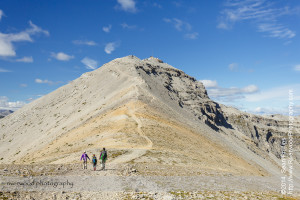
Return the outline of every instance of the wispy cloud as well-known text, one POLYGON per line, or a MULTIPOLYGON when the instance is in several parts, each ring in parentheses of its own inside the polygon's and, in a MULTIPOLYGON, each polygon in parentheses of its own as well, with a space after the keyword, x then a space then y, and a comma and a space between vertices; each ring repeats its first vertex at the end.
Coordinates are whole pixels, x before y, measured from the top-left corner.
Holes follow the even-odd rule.
POLYGON ((223 102, 231 102, 238 99, 244 99, 246 94, 249 94, 257 92, 259 90, 257 86, 253 85, 250 85, 243 88, 232 87, 230 88, 223 88, 219 87, 210 89, 209 88, 208 93, 210 97, 223 102))
POLYGON ((177 7, 182 7, 182 3, 178 1, 173 1, 172 3, 177 7))
POLYGON ((27 29, 18 33, 8 33, 10 34, 2 33, 0 31, 0 56, 5 57, 12 56, 16 56, 15 48, 14 47, 13 43, 18 42, 26 41, 29 42, 33 42, 33 40, 31 36, 35 35, 40 34, 40 33, 48 36, 49 34, 50 33, 46 30, 43 30, 43 29, 37 26, 30 21, 29 20, 29 24, 30 28, 27 29))
POLYGON ((237 70, 239 65, 237 64, 239 63, 231 63, 231 65, 230 63, 228 67, 229 69, 229 70, 233 71, 237 70))
POLYGON ((154 1, 153 6, 161 9, 162 7, 162 5, 156 2, 155 3, 154 1))
POLYGON ((21 86, 19 87, 27 87, 28 85, 24 83, 19 85, 21 86))
POLYGON ((282 25, 276 24, 260 24, 258 27, 258 31, 261 32, 265 32, 267 33, 269 37, 278 38, 283 38, 290 39, 296 36, 296 33, 287 28, 282 25))
POLYGON ((183 36, 187 39, 189 39, 193 40, 198 39, 199 34, 196 32, 192 32, 194 33, 188 33, 183 36))
POLYGON ((97 61, 87 57, 84 58, 80 61, 85 65, 87 69, 96 69, 98 65, 98 62, 97 61))
POLYGON ((294 67, 295 72, 296 71, 300 71, 300 64, 295 66, 294 67))
POLYGON ((295 37, 295 32, 291 30, 285 25, 284 25, 279 22, 279 18, 285 15, 289 15, 293 13, 292 9, 287 6, 278 8, 275 7, 274 1, 266 0, 227 0, 221 13, 221 14, 217 28, 224 29, 231 29, 235 23, 246 21, 254 23, 257 27, 257 31, 266 33, 266 36, 283 39, 289 39, 295 37))
POLYGON ((76 40, 72 41, 73 44, 80 45, 97 46, 96 45, 98 44, 96 42, 87 40, 76 40))
POLYGON ((9 101, 8 97, 4 96, 0 96, 0 109, 6 109, 15 111, 16 110, 24 106, 25 104, 26 106, 26 103, 22 101, 18 101, 12 102, 14 101, 9 101))
POLYGON ((127 23, 123 23, 121 24, 122 28, 127 29, 135 29, 138 27, 135 25, 128 25, 127 23))
POLYGON ((300 115, 300 84, 294 84, 292 85, 286 85, 267 89, 259 91, 255 93, 245 95, 245 98, 240 101, 242 104, 247 105, 247 109, 244 109, 245 111, 257 114, 280 114, 289 115, 289 91, 292 90, 293 92, 293 101, 292 99, 293 105, 292 110, 294 111, 294 115, 300 115))
POLYGON ((69 55, 62 52, 56 53, 52 52, 51 54, 51 58, 52 57, 58 60, 63 61, 68 61, 74 58, 74 57, 73 55, 69 55))
POLYGON ((128 12, 134 13, 137 12, 136 3, 134 0, 117 0, 118 3, 117 8, 125 11, 128 12))
POLYGON ((4 12, 0 9, 0 22, 2 18, 4 16, 4 12))
POLYGON ((171 18, 173 19, 167 18, 163 18, 163 21, 167 23, 172 24, 175 29, 180 32, 185 32, 184 37, 184 38, 189 39, 193 39, 193 40, 198 38, 199 34, 196 32, 192 32, 192 28, 191 24, 187 22, 177 18, 171 18))
POLYGON ((32 56, 28 57, 25 56, 25 57, 17 59, 15 60, 18 62, 32 63, 33 61, 33 57, 32 56))
POLYGON ((102 29, 104 32, 109 33, 112 27, 112 25, 107 25, 109 26, 104 26, 102 29))
POLYGON ((200 82, 202 82, 206 88, 214 88, 218 87, 217 81, 215 80, 200 80, 200 82))
POLYGON ((276 98, 276 101, 282 100, 283 101, 287 101, 289 93, 288 93, 290 89, 295 89, 294 100, 300 100, 300 96, 299 89, 297 93, 296 94, 296 89, 300 88, 300 84, 294 84, 296 85, 292 85, 277 87, 266 90, 261 91, 255 94, 247 95, 245 100, 249 102, 256 102, 270 100, 275 100, 276 98))
POLYGON ((202 84, 203 83, 207 90, 209 96, 214 99, 218 101, 225 102, 231 102, 240 99, 244 99, 246 94, 253 94, 259 91, 259 88, 255 85, 249 85, 245 87, 241 88, 236 87, 226 88, 219 87, 217 81, 215 80, 201 80, 202 84))
POLYGON ((105 46, 104 50, 107 54, 111 54, 119 45, 119 42, 110 42, 112 43, 107 43, 105 46))
POLYGON ((26 32, 30 35, 32 35, 36 34, 41 33, 47 36, 51 35, 50 34, 49 31, 43 29, 32 23, 32 21, 29 21, 30 28, 25 31, 26 32))
POLYGON ((62 81, 55 81, 57 82, 51 81, 46 79, 44 80, 37 78, 35 80, 36 83, 41 84, 46 84, 51 85, 63 83, 62 81))
POLYGON ((167 23, 171 23, 174 27, 176 30, 181 31, 186 30, 184 31, 189 31, 193 28, 192 27, 189 23, 179 19, 175 18, 171 19, 167 18, 164 18, 163 21, 165 21, 167 23))
POLYGON ((0 68, 0 73, 7 72, 12 72, 9 70, 7 70, 3 68, 0 68))
POLYGON ((275 107, 257 107, 254 109, 247 110, 247 112, 253 113, 255 114, 264 115, 279 114, 287 114, 287 109, 275 107))

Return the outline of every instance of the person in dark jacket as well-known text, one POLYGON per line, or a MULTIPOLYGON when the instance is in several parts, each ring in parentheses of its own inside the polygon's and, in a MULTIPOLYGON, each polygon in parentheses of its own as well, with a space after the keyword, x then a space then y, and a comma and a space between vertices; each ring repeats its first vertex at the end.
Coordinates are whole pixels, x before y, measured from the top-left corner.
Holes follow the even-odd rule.
POLYGON ((101 170, 105 170, 105 165, 107 158, 107 152, 104 147, 103 150, 102 150, 99 158, 101 161, 102 166, 101 170))

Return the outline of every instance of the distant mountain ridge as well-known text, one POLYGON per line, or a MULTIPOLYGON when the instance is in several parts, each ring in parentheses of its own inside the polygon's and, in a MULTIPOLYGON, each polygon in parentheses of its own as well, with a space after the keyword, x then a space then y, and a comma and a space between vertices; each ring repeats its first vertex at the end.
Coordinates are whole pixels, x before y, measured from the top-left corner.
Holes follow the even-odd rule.
POLYGON ((12 110, 8 110, 0 109, 0 119, 3 118, 8 115, 14 112, 12 110))

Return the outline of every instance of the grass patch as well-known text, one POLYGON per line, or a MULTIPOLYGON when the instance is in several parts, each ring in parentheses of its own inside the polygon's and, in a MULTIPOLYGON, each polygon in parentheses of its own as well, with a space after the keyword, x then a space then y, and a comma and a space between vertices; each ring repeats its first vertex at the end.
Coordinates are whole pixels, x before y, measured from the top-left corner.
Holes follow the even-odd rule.
POLYGON ((110 157, 113 158, 115 158, 126 153, 128 151, 116 151, 112 153, 110 157))
POLYGON ((190 196, 190 192, 182 191, 170 191, 169 193, 177 197, 184 198, 184 199, 190 196))
POLYGON ((277 200, 297 200, 297 199, 290 197, 278 197, 277 200))

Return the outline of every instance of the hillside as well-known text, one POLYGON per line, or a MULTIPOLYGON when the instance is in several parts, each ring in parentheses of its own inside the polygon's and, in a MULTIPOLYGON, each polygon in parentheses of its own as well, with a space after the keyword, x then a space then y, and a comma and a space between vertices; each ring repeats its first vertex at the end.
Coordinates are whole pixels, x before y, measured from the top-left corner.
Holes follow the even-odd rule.
MULTIPOLYGON (((91 72, 86 73, 77 79, 49 94, 42 97, 0 120, 0 150, 1 154, 0 163, 7 164, 56 164, 77 163, 81 154, 85 149, 89 153, 98 153, 102 147, 108 148, 112 156, 111 163, 119 164, 124 163, 136 163, 140 171, 146 174, 165 175, 173 175, 167 166, 171 166, 177 169, 176 173, 215 174, 255 175, 262 176, 280 174, 280 147, 281 139, 287 135, 288 125, 288 117, 265 117, 249 114, 214 102, 208 96, 203 84, 192 77, 158 59, 152 58, 141 60, 133 55, 116 59, 91 72), (163 170, 155 170, 158 165, 163 170), (182 170, 183 166, 190 170, 182 170)), ((295 176, 299 177, 299 136, 295 140, 295 176)), ((299 134, 300 122, 297 118, 294 123, 295 135, 299 134)))

